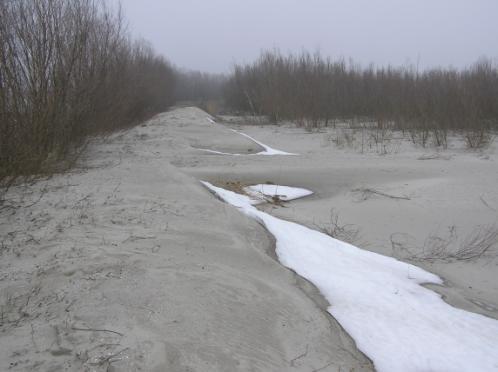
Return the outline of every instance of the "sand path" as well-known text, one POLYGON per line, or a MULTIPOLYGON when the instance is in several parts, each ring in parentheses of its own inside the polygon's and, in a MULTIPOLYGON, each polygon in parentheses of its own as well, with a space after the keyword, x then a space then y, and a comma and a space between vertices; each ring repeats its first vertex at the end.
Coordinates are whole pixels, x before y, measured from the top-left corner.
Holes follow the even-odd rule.
MULTIPOLYGON (((247 138, 222 128, 213 128, 202 111, 190 107, 167 112, 134 129, 92 142, 77 166, 69 173, 10 189, 0 215, 1 254, 0 269, 1 332, 0 337, 0 370, 23 370, 172 371, 303 371, 372 370, 371 362, 359 352, 350 338, 324 310, 326 303, 310 284, 279 264, 272 256, 273 240, 260 225, 215 199, 195 178, 185 173, 187 169, 205 167, 221 156, 206 154, 198 149, 205 147, 227 152, 257 152, 262 150, 247 138)), ((230 169, 238 167, 232 157, 224 160, 230 169)))

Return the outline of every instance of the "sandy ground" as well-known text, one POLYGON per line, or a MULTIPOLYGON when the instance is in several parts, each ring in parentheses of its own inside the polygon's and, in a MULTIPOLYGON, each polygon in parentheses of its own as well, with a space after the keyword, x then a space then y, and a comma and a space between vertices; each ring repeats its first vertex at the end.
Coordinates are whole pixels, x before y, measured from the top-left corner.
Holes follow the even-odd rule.
POLYGON ((411 262, 439 275, 445 280, 445 286, 432 287, 452 305, 498 319, 498 246, 495 245, 479 258, 461 260, 451 257, 452 253, 465 246, 482 225, 498 227, 498 159, 496 143, 484 151, 467 151, 462 140, 456 137, 450 139, 448 149, 440 150, 415 146, 407 139, 402 139, 396 133, 381 146, 366 138, 362 153, 361 134, 357 133, 355 142, 350 146, 343 143, 337 146, 337 131, 331 128, 312 133, 290 126, 235 125, 230 126, 280 150, 300 153, 300 157, 273 157, 269 159, 246 157, 238 159, 236 167, 229 169, 224 164, 228 159, 220 157, 205 167, 187 169, 188 173, 215 183, 228 179, 245 184, 272 183, 306 188, 315 191, 314 195, 282 206, 268 205, 261 208, 276 216, 314 228, 329 227, 331 211, 338 217, 341 225, 350 225, 359 230, 359 235, 353 243, 360 247, 411 262), (446 246, 441 257, 431 258, 438 241, 446 246), (364 192, 365 189, 388 195, 364 192), (449 231, 453 228, 454 233, 452 239, 449 231))
POLYGON ((197 181, 202 172, 213 178, 235 177, 245 171, 257 170, 264 164, 278 168, 281 160, 258 156, 244 157, 216 156, 198 149, 207 148, 225 152, 253 153, 262 150, 249 140, 207 120, 204 112, 190 107, 171 111, 129 131, 93 141, 75 169, 68 173, 10 189, 0 207, 0 370, 85 371, 367 371, 372 369, 370 361, 357 350, 352 340, 324 310, 327 305, 313 286, 283 267, 275 260, 272 239, 261 226, 215 198, 197 181), (224 169, 216 176, 217 169, 224 169))
POLYGON ((247 371, 353 371, 373 370, 370 361, 357 350, 352 340, 324 310, 328 305, 313 286, 283 267, 275 259, 272 239, 260 225, 218 200, 197 182, 202 179, 224 186, 229 180, 245 184, 272 183, 306 188, 315 192, 313 196, 283 204, 259 206, 273 215, 314 227, 327 226, 332 208, 343 224, 353 224, 361 231, 355 245, 415 263, 443 277, 447 285, 435 288, 453 305, 498 319, 498 255, 495 247, 476 259, 460 260, 452 258, 420 259, 428 250, 427 237, 434 234, 446 237, 449 226, 455 226, 456 235, 446 249, 452 253, 476 226, 498 223, 498 171, 495 147, 481 153, 465 151, 456 139, 446 151, 419 148, 396 137, 383 145, 336 146, 333 129, 312 133, 291 126, 221 125, 211 123, 204 112, 190 107, 169 111, 132 130, 93 142, 73 172, 10 189, 0 210, 0 370, 247 371), (259 152, 261 148, 228 128, 237 129, 277 149, 301 154, 297 156, 232 156, 211 154, 200 149, 247 154, 259 152), (355 190, 368 188, 401 199, 355 190))

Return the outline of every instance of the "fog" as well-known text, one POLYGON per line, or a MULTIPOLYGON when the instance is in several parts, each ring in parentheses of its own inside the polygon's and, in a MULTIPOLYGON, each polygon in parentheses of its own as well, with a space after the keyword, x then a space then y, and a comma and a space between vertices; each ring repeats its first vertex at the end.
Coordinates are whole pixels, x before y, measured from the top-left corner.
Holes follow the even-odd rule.
POLYGON ((132 33, 148 40, 156 49, 178 66, 212 72, 227 72, 234 62, 249 62, 255 59, 262 49, 279 48, 283 53, 305 49, 312 51, 318 50, 325 56, 351 58, 363 64, 417 64, 421 67, 444 66, 465 67, 484 54, 494 59, 498 56, 496 45, 498 38, 498 2, 494 0, 410 0, 358 0, 352 1, 340 0, 253 0, 249 1, 231 0, 121 0, 132 33))

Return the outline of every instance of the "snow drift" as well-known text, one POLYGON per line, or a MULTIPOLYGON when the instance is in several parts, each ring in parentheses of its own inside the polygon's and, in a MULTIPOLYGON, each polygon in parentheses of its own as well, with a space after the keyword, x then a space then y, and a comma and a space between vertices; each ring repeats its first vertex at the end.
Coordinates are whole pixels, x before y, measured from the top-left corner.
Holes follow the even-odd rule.
POLYGON ((417 267, 386 256, 363 250, 301 225, 276 218, 255 208, 250 197, 242 195, 202 182, 209 189, 223 200, 264 225, 276 237, 276 252, 281 263, 314 284, 329 302, 328 312, 335 317, 356 342, 359 349, 372 359, 377 370, 387 372, 412 371, 498 371, 498 321, 476 314, 457 309, 444 302, 438 294, 422 286, 423 283, 442 284, 442 280, 437 276, 417 267))

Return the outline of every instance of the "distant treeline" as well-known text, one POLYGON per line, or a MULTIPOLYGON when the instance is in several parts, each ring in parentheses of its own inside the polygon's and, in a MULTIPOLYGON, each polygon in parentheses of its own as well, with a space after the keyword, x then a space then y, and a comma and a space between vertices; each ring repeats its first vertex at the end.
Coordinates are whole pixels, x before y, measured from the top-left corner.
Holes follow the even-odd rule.
POLYGON ((146 43, 133 41, 125 30, 120 10, 107 8, 102 0, 0 0, 0 180, 5 177, 39 172, 49 163, 65 157, 75 148, 82 143, 87 135, 108 131, 129 126, 167 108, 174 100, 174 72, 167 61, 155 54, 146 43))
POLYGON ((498 127, 498 69, 490 61, 483 59, 466 69, 460 70, 445 68, 430 69, 420 72, 414 67, 361 67, 351 62, 347 63, 343 60, 334 60, 305 52, 298 55, 283 56, 277 50, 263 53, 257 61, 249 65, 236 65, 225 89, 225 97, 227 105, 238 110, 259 115, 268 115, 273 121, 294 120, 312 127, 329 124, 331 120, 357 118, 374 121, 380 126, 389 126, 399 129, 430 131, 445 138, 447 130, 472 130, 481 131, 498 127))
POLYGON ((175 97, 179 104, 193 105, 197 106, 211 114, 215 114, 219 113, 223 105, 223 97, 227 76, 223 74, 219 74, 196 71, 192 71, 176 69, 176 84, 175 97))
POLYGON ((266 52, 252 65, 236 65, 229 76, 175 70, 164 58, 159 56, 143 41, 134 41, 126 30, 120 9, 108 8, 105 0, 0 0, 0 181, 9 176, 38 173, 61 159, 65 159, 84 143, 87 136, 130 126, 166 109, 176 101, 190 101, 213 113, 219 111, 222 100, 225 108, 270 117, 273 121, 294 120, 309 127, 316 127, 340 120, 358 119, 375 123, 378 127, 398 128, 420 134, 424 143, 430 134, 437 144, 445 144, 447 130, 465 130, 474 133, 467 140, 483 143, 489 130, 498 128, 498 69, 489 61, 483 59, 465 70, 435 69, 419 72, 415 67, 364 67, 307 53, 284 56, 275 51, 266 52))

